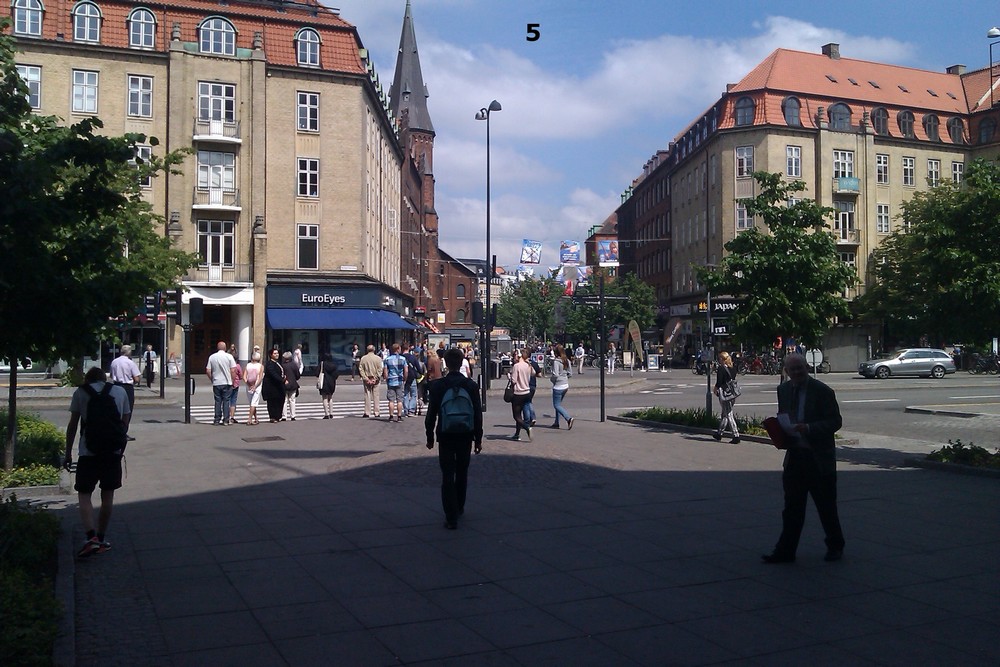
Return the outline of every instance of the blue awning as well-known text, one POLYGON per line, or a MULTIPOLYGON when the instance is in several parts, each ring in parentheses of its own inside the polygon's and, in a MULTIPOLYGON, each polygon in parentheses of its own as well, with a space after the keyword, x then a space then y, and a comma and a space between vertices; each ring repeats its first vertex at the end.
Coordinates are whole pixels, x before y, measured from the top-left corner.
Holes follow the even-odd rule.
POLYGON ((346 308, 269 308, 266 312, 269 327, 273 330, 294 329, 402 329, 409 330, 417 328, 394 312, 374 309, 346 308))

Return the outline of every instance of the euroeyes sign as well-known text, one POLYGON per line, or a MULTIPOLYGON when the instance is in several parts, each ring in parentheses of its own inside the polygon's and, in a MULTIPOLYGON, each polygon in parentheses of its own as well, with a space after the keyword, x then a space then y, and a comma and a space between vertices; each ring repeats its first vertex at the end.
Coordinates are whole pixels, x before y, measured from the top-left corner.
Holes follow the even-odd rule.
POLYGON ((320 294, 315 294, 301 293, 301 304, 308 304, 329 305, 340 304, 347 304, 347 299, 345 296, 326 293, 320 294))

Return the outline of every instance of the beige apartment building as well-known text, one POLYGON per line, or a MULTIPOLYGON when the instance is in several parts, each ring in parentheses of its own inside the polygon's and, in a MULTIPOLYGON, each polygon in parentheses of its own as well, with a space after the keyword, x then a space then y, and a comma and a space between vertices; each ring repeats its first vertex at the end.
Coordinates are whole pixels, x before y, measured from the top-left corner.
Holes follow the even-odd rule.
MULTIPOLYGON (((193 370, 200 368, 218 340, 233 341, 246 362, 253 346, 289 348, 301 343, 309 367, 325 352, 343 358, 352 342, 395 337, 412 328, 413 300, 400 292, 400 248, 399 221, 401 151, 396 120, 356 28, 319 2, 238 1, 223 3, 195 0, 158 2, 15 0, 2 10, 11 15, 18 48, 18 71, 29 84, 32 106, 41 114, 58 116, 68 122, 98 115, 110 135, 136 131, 159 139, 159 146, 142 146, 140 153, 190 149, 179 174, 151 180, 145 195, 164 220, 164 231, 182 249, 199 254, 202 262, 183 279, 185 320, 192 297, 203 301, 204 323, 193 327, 188 358, 193 370)), ((168 324, 165 353, 181 354, 181 331, 168 324)))
MULTIPOLYGON (((842 261, 856 268, 861 284, 843 295, 852 300, 864 291, 870 254, 893 230, 907 228, 901 206, 915 194, 945 180, 961 181, 967 161, 997 155, 999 110, 990 107, 990 69, 967 72, 961 64, 935 72, 840 57, 838 44, 826 44, 819 54, 777 49, 674 138, 667 150, 656 152, 624 195, 618 212, 623 271, 633 272, 656 287, 660 309, 659 324, 665 335, 676 332, 671 344, 683 348, 707 341, 706 292, 697 280, 696 267, 717 264, 724 254, 724 244, 755 223, 739 200, 757 195, 753 171, 777 172, 806 184, 800 197, 813 199, 836 210, 829 230, 835 234, 842 261)), ((825 340, 842 368, 856 368, 856 359, 866 354, 869 331, 840 322, 825 340)), ((717 313, 716 334, 725 335, 725 317, 717 313)))

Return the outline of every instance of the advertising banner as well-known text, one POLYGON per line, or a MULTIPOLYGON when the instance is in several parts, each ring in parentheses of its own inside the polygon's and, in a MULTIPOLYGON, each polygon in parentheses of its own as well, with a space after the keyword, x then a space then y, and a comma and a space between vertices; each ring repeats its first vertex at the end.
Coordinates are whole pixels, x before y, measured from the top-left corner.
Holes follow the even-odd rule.
POLYGON ((524 239, 523 241, 520 262, 522 264, 540 264, 541 250, 542 243, 539 241, 524 239))
POLYGON ((575 266, 580 264, 580 251, 581 245, 579 241, 569 240, 563 240, 560 246, 560 263, 564 265, 571 265, 575 266))
POLYGON ((619 264, 619 252, 617 240, 601 240, 597 242, 598 262, 601 267, 617 267, 619 264))

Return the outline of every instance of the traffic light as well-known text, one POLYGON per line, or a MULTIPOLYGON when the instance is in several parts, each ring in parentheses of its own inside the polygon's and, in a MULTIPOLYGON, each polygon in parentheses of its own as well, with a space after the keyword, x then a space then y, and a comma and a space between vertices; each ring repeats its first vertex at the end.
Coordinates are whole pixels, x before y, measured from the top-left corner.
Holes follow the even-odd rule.
POLYGON ((144 297, 144 305, 145 315, 148 317, 154 318, 158 317, 160 309, 160 298, 158 291, 155 295, 148 295, 144 297))
POLYGON ((182 291, 180 287, 165 291, 164 310, 167 317, 176 319, 178 325, 182 324, 181 309, 182 300, 181 297, 182 291))
POLYGON ((478 326, 482 326, 485 324, 484 313, 484 304, 479 301, 474 301, 472 304, 472 322, 478 326))
POLYGON ((195 297, 190 299, 189 304, 189 319, 191 325, 198 325, 202 324, 204 320, 203 303, 203 299, 195 297))

